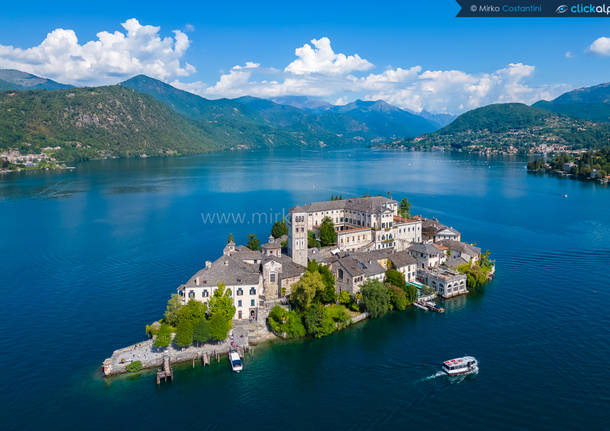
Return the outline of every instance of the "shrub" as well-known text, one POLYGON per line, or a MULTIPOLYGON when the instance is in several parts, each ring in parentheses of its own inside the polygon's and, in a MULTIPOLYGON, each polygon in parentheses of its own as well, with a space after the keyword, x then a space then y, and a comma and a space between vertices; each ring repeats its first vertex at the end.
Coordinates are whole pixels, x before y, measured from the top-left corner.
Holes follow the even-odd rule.
POLYGON ((298 313, 293 310, 288 313, 288 318, 284 327, 286 333, 289 338, 298 338, 306 336, 306 330, 303 324, 302 316, 298 313))
POLYGON ((362 297, 362 303, 365 309, 372 318, 382 317, 390 308, 390 296, 386 287, 380 282, 376 280, 368 280, 361 289, 362 297))
POLYGON ((158 333, 160 326, 159 322, 154 322, 154 323, 150 325, 146 325, 145 329, 148 337, 151 338, 158 333))
POLYGON ((126 371, 131 372, 129 373, 134 373, 139 371, 142 370, 142 365, 141 361, 134 361, 132 362, 126 366, 126 371))
POLYGON ((277 304, 271 311, 268 318, 269 325, 274 333, 279 336, 285 336, 288 338, 298 338, 306 335, 306 331, 302 321, 302 316, 294 310, 288 311, 277 304))
POLYGON ((335 321, 338 328, 341 329, 350 324, 350 318, 347 312, 347 308, 343 305, 335 304, 327 307, 329 316, 335 321))

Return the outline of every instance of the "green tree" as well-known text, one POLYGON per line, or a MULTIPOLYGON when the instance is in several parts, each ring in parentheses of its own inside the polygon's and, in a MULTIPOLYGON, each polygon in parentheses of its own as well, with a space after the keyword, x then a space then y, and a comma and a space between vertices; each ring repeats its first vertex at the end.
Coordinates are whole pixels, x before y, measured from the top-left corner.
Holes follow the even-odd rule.
POLYGON ((217 341, 222 341, 226 339, 228 335, 230 328, 229 323, 224 317, 221 313, 216 313, 211 316, 209 321, 210 329, 210 336, 212 340, 217 341))
POLYGON ((411 205, 406 197, 401 200, 399 207, 399 213, 402 217, 406 218, 410 218, 411 214, 410 212, 411 210, 411 205))
POLYGON ((308 248, 319 248, 321 247, 321 243, 320 242, 315 236, 315 232, 311 231, 308 231, 308 248))
POLYGON ((371 317, 375 318, 383 316, 390 308, 390 297, 387 288, 380 282, 376 280, 369 280, 361 287, 362 299, 362 304, 371 317))
POLYGON ((177 319, 176 325, 178 325, 182 322, 188 322, 194 325, 197 321, 206 316, 207 310, 207 305, 201 302, 194 299, 190 299, 187 304, 179 309, 177 313, 178 318, 177 319))
POLYGON ((418 295, 418 291, 416 287, 414 285, 410 284, 406 284, 403 288, 407 300, 409 304, 411 304, 417 300, 418 295))
POLYGON ((154 347, 159 348, 164 348, 168 346, 171 342, 171 329, 169 325, 165 323, 162 323, 157 334, 156 338, 154 342, 154 347))
POLYGON ((456 269, 461 273, 466 274, 467 278, 467 287, 475 289, 480 287, 484 285, 487 281, 487 272, 482 269, 479 265, 472 265, 468 263, 460 265, 456 269))
POLYGON ((330 315, 326 307, 320 304, 314 304, 305 311, 303 318, 305 325, 308 334, 313 336, 316 338, 320 338, 330 334, 336 330, 336 324, 330 315))
POLYGON ((404 287, 406 283, 405 280, 404 275, 400 272, 394 269, 391 269, 386 272, 385 278, 385 282, 397 287, 402 288, 404 287))
POLYGON ((178 312, 183 305, 181 296, 178 294, 172 294, 167 304, 165 313, 164 315, 164 319, 166 323, 172 326, 176 326, 178 321, 178 312))
POLYGON ((182 347, 186 347, 192 345, 193 341, 193 336, 194 332, 193 327, 193 322, 186 320, 179 322, 174 340, 177 346, 182 347))
POLYGON ((400 288, 393 285, 389 285, 388 289, 390 296, 391 303, 394 309, 401 311, 407 307, 408 303, 406 295, 403 289, 400 288))
POLYGON ((272 227, 271 234, 274 238, 279 238, 283 236, 288 234, 288 229, 285 218, 282 218, 282 222, 278 221, 274 223, 272 227))
POLYGON ((330 217, 324 217, 320 226, 320 241, 322 246, 327 246, 336 244, 337 240, 337 235, 335 231, 334 223, 330 217))
POLYGON ((224 283, 220 283, 209 301, 210 312, 210 316, 219 315, 226 321, 229 328, 231 328, 231 322, 236 310, 235 306, 233 304, 233 300, 230 294, 230 290, 226 288, 224 283))
POLYGON ((336 281, 328 266, 319 264, 314 260, 313 260, 308 263, 307 271, 314 272, 318 272, 322 277, 324 284, 324 289, 317 292, 317 297, 316 299, 323 303, 327 304, 331 303, 335 303, 337 299, 336 286, 336 281))
POLYGON ((260 242, 258 238, 255 236, 257 235, 253 233, 248 235, 248 241, 246 247, 252 250, 256 251, 261 249, 260 242))
POLYGON ((198 343, 198 344, 207 342, 211 337, 210 324, 206 318, 200 318, 196 323, 194 327, 193 333, 193 337, 194 341, 198 343))
POLYGON ((317 293, 323 291, 325 287, 321 274, 317 272, 306 271, 299 281, 292 287, 292 292, 290 296, 290 300, 294 307, 301 310, 309 308, 317 293))
POLYGON ((345 291, 341 291, 339 294, 338 298, 338 302, 343 305, 348 306, 350 305, 353 300, 349 292, 345 291))

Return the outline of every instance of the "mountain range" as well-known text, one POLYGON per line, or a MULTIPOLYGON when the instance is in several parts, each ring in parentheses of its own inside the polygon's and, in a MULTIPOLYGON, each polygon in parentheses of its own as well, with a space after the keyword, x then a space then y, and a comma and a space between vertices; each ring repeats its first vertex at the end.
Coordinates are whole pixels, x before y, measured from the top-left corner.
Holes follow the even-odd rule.
POLYGON ((495 104, 471 110, 455 118, 448 114, 415 113, 398 108, 383 101, 356 101, 343 105, 332 105, 322 100, 303 96, 285 96, 269 100, 247 96, 234 99, 207 99, 144 75, 139 75, 117 85, 87 88, 76 88, 15 70, 0 70, 0 148, 17 148, 31 153, 47 147, 59 148, 55 153, 58 158, 68 161, 94 158, 186 154, 214 151, 286 146, 293 147, 385 144, 390 147, 428 148, 435 146, 452 148, 525 146, 542 143, 554 143, 578 147, 597 147, 608 145, 610 133, 610 83, 568 92, 551 101, 540 101, 531 106, 518 103, 495 104))

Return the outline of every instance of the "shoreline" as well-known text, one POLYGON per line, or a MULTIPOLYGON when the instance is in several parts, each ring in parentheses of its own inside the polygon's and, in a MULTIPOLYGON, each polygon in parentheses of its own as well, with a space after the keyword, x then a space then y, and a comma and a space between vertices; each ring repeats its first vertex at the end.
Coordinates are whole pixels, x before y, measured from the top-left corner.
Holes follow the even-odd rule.
MULTIPOLYGON (((164 356, 169 356, 171 364, 182 364, 191 361, 201 361, 206 353, 210 357, 220 357, 227 354, 232 347, 230 337, 219 343, 206 343, 199 346, 190 346, 186 348, 176 348, 173 344, 162 350, 153 348, 153 338, 114 350, 111 356, 105 359, 99 369, 100 369, 104 378, 133 374, 126 369, 127 365, 136 361, 141 361, 142 369, 150 371, 162 365, 164 356)), ((295 339, 280 337, 266 328, 263 332, 260 324, 249 325, 237 325, 233 330, 235 341, 235 347, 243 357, 243 352, 252 352, 253 347, 275 342, 287 342, 295 339), (256 337, 251 340, 248 329, 255 329, 256 337)), ((367 312, 362 312, 352 318, 350 324, 335 332, 340 332, 371 318, 367 312)))

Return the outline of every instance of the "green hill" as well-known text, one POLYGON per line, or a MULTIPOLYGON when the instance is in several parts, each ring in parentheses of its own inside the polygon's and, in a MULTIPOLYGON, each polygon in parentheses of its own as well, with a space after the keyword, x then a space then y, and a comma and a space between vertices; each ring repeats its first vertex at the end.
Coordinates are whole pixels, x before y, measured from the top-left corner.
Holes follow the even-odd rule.
POLYGON ((606 83, 595 86, 582 88, 565 93, 551 101, 539 101, 532 106, 552 112, 567 115, 572 117, 586 119, 601 122, 610 122, 610 83, 606 83))
POLYGON ((539 108, 517 103, 491 105, 469 111, 459 116, 451 123, 438 131, 420 136, 414 139, 395 141, 390 147, 426 149, 437 147, 475 151, 490 148, 498 150, 506 150, 513 148, 524 150, 532 146, 544 144, 550 145, 554 144, 574 148, 598 148, 608 144, 610 133, 610 124, 589 121, 556 114, 539 108))
POLYGON ((9 90, 54 90, 72 88, 72 86, 59 83, 49 79, 39 77, 35 75, 11 69, 0 69, 0 91, 9 90))
POLYGON ((25 91, 0 93, 0 148, 18 148, 23 152, 37 151, 41 148, 60 146, 57 157, 68 161, 91 158, 122 157, 199 153, 218 149, 212 138, 190 121, 155 99, 121 86, 108 86, 52 91, 25 91))

